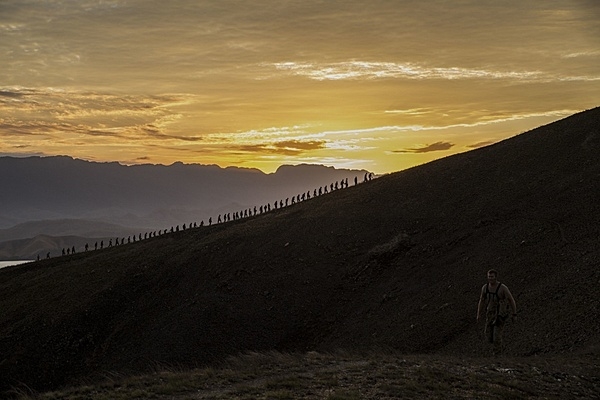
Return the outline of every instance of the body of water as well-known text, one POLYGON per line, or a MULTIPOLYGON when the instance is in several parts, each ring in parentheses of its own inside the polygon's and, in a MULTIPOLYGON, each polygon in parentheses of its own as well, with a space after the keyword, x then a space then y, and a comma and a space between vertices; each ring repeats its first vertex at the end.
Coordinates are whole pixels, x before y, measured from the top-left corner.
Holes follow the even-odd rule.
POLYGON ((35 260, 17 260, 13 261, 0 261, 0 268, 2 268, 10 266, 17 265, 34 261, 35 260))

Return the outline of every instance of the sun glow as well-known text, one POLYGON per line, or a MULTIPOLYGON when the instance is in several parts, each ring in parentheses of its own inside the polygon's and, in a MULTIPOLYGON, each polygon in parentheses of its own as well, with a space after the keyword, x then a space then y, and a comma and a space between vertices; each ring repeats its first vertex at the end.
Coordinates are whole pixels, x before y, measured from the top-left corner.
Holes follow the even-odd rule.
POLYGON ((270 173, 282 164, 316 162, 334 166, 364 168, 379 173, 389 172, 498 141, 581 110, 597 106, 600 101, 600 54, 593 7, 580 3, 558 6, 511 1, 495 5, 493 12, 475 0, 452 6, 439 2, 423 3, 374 1, 365 10, 363 3, 273 2, 276 7, 262 7, 234 0, 219 3, 187 0, 174 3, 120 0, 76 3, 67 8, 60 0, 22 2, 7 0, 0 18, 0 83, 0 155, 63 154, 93 160, 164 163, 183 162, 256 167, 270 173))

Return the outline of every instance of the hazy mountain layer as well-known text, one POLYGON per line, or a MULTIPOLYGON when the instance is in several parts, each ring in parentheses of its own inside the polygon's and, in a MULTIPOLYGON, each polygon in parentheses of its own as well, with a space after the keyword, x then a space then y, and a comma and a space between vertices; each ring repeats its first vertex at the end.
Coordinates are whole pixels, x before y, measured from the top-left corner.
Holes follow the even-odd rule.
POLYGON ((208 222, 209 217, 217 223, 220 214, 240 212, 288 200, 291 205, 291 197, 301 195, 346 179, 351 186, 357 178, 363 181, 366 171, 343 170, 317 165, 282 166, 274 174, 265 174, 256 169, 222 168, 212 165, 187 165, 176 163, 170 166, 153 165, 124 166, 117 163, 95 163, 64 157, 0 158, 0 187, 7 189, 0 191, 0 229, 0 255, 0 259, 30 259, 50 252, 52 256, 60 254, 62 248, 76 246, 79 252, 87 242, 93 242, 93 238, 121 238, 136 234, 168 229, 173 227, 208 222), (37 240, 37 235, 54 236, 53 240, 37 240), (82 239, 69 244, 67 236, 77 236, 82 239))
POLYGON ((365 171, 343 170, 317 165, 282 166, 274 174, 266 174, 256 169, 222 168, 217 166, 176 163, 170 166, 156 165, 144 165, 126 166, 115 163, 96 163, 61 156, 20 158, 0 157, 0 203, 0 227, 8 228, 19 223, 37 220, 70 219, 82 219, 95 220, 133 227, 141 226, 162 229, 174 225, 199 221, 224 212, 232 212, 281 200, 347 178, 352 182, 355 177, 363 178, 365 171))

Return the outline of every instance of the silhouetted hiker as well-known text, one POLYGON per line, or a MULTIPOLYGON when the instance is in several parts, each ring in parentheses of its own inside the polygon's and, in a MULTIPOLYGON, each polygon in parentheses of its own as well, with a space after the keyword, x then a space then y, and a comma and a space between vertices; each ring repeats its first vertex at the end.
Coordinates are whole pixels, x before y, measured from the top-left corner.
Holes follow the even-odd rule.
POLYGON ((516 303, 510 291, 507 286, 497 281, 498 272, 491 268, 487 273, 487 277, 488 283, 482 286, 477 312, 477 321, 481 320, 481 315, 485 306, 486 311, 486 320, 484 333, 488 342, 493 345, 493 353, 497 356, 502 353, 502 345, 504 325, 510 315, 510 311, 512 311, 512 318, 515 319, 517 314, 517 308, 516 303))
POLYGON ((185 230, 186 230, 186 227, 185 222, 182 226, 182 229, 185 230))
POLYGON ((319 187, 318 191, 318 195, 321 196, 323 192, 322 191, 322 187, 319 187))
POLYGON ((222 222, 221 218, 221 214, 218 215, 217 223, 221 223, 222 222))
POLYGON ((66 253, 68 255, 70 255, 70 248, 67 248, 66 253))
POLYGON ((47 252, 46 257, 48 260, 50 257, 50 252, 47 252))
POLYGON ((283 208, 283 200, 280 200, 280 208, 283 208))
POLYGON ((368 180, 368 172, 365 172, 364 178, 363 182, 367 182, 368 180))
POLYGON ((202 219, 200 225, 202 227, 204 226, 204 222, 202 219))
POLYGON ((131 236, 128 236, 127 241, 129 243, 131 243, 131 236))
POLYGON ((37 257, 37 261, 40 261, 40 256, 38 253, 37 257))
POLYGON ((326 194, 330 193, 328 191, 328 188, 326 184, 324 187, 324 193, 326 194))
POLYGON ((75 252, 75 248, 73 245, 72 249, 71 254, 75 254, 76 250, 75 252))
POLYGON ((292 199, 291 204, 295 204, 296 202, 295 197, 292 197, 292 199))
POLYGON ((212 217, 209 217, 209 226, 212 225, 212 217))
POLYGON ((100 244, 100 248, 103 249, 103 239, 100 244))
POLYGON ((85 251, 86 253, 89 249, 88 243, 86 243, 85 246, 85 251))
POLYGON ((330 190, 332 193, 334 189, 334 185, 332 182, 330 185, 330 190))
POLYGON ((358 183, 358 179, 356 175, 354 178, 354 185, 356 186, 358 183))
POLYGON ((115 241, 115 245, 118 246, 119 244, 119 238, 116 238, 115 241))

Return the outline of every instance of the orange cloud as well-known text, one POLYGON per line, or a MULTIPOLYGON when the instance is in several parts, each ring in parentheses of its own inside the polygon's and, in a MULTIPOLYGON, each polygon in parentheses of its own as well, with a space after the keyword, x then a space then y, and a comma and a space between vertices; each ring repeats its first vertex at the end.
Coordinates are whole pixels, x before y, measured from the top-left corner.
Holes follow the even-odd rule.
POLYGON ((419 147, 408 148, 400 150, 393 151, 393 153, 426 153, 438 151, 443 151, 448 150, 454 146, 454 144, 447 142, 440 141, 432 144, 419 147))
POLYGON ((288 141, 284 141, 267 144, 263 144, 239 146, 237 149, 246 152, 252 152, 289 155, 297 155, 307 151, 321 149, 325 147, 325 141, 304 141, 290 140, 288 141))

